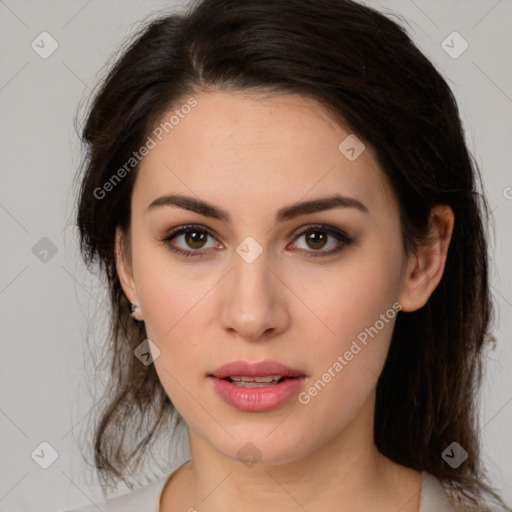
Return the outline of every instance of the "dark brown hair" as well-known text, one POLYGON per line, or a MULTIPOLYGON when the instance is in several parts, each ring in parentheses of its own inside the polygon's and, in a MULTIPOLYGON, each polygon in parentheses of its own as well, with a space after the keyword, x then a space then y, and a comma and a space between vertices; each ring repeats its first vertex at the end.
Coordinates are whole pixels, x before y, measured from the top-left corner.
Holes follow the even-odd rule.
POLYGON ((297 94, 314 99, 375 151, 381 168, 398 198, 405 250, 413 249, 426 233, 430 208, 438 203, 450 205, 456 217, 443 277, 425 306, 414 312, 399 312, 385 367, 378 382, 375 418, 375 442, 380 452, 399 464, 435 475, 453 492, 454 503, 459 499, 475 504, 488 495, 504 504, 488 484, 480 462, 477 402, 485 344, 492 340, 488 335, 492 307, 489 290, 486 228, 488 212, 479 172, 466 146, 456 103, 449 86, 426 57, 415 46, 402 27, 381 13, 350 0, 197 0, 186 12, 162 15, 146 23, 125 48, 103 80, 88 111, 82 137, 86 150, 80 182, 77 217, 82 255, 90 268, 97 263, 108 280, 112 310, 109 352, 111 376, 94 436, 95 465, 104 482, 111 478, 127 480, 175 410, 160 383, 153 365, 145 366, 132 353, 146 336, 144 324, 134 324, 115 267, 115 230, 118 225, 127 233, 130 225, 130 200, 137 167, 116 184, 104 199, 97 193, 142 145, 160 117, 195 93, 217 91, 264 91, 297 94), (454 470, 440 455, 455 440, 469 453, 467 460, 454 470), (125 433, 131 424, 133 439, 125 447, 125 433))

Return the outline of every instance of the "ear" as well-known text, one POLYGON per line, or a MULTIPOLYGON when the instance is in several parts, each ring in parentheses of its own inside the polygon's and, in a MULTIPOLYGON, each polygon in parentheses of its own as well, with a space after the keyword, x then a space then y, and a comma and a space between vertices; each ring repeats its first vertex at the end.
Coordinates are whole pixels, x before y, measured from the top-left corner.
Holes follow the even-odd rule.
POLYGON ((429 233, 426 240, 409 256, 399 299, 403 311, 408 312, 417 310, 424 306, 442 278, 449 246, 453 230, 454 220, 453 210, 447 205, 435 205, 431 210, 429 220, 429 233))
POLYGON ((123 291, 129 301, 138 306, 135 310, 132 316, 136 319, 142 321, 142 313, 137 294, 134 280, 132 270, 130 249, 126 246, 130 243, 125 237, 119 225, 116 229, 115 244, 116 268, 123 291))

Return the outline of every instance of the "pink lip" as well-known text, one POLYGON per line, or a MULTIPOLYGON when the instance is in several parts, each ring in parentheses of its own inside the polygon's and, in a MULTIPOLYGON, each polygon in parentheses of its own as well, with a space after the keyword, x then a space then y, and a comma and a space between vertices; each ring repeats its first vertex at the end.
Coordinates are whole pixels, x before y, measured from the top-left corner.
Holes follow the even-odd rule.
POLYGON ((239 410, 247 412, 265 412, 278 408, 290 400, 299 390, 303 385, 307 376, 303 371, 297 369, 293 369, 275 361, 262 361, 258 363, 251 363, 244 361, 235 361, 222 366, 207 376, 212 381, 216 391, 226 403, 239 410), (237 386, 224 378, 231 376, 264 377, 270 375, 278 375, 286 377, 281 383, 272 386, 248 388, 237 386))
POLYGON ((209 376, 208 378, 212 380, 216 391, 225 402, 235 408, 247 412, 266 412, 277 408, 283 405, 293 397, 303 385, 305 381, 305 377, 286 378, 278 384, 272 386, 248 388, 240 387, 224 379, 209 376))
POLYGON ((209 375, 221 379, 226 377, 235 376, 262 377, 273 375, 280 375, 284 377, 302 377, 306 376, 304 372, 300 370, 288 367, 276 361, 267 360, 255 363, 251 363, 241 360, 228 363, 218 368, 209 375))

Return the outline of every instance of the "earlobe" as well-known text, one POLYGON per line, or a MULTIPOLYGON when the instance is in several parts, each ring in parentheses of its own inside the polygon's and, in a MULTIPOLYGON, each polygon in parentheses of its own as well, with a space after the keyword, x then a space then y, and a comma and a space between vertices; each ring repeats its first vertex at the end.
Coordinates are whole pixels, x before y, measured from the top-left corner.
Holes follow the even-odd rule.
POLYGON ((137 295, 129 257, 126 251, 125 242, 123 238, 123 233, 120 227, 116 228, 115 244, 116 268, 123 291, 129 301, 134 304, 138 305, 139 303, 137 295))
POLYGON ((408 312, 417 310, 424 306, 441 280, 445 266, 449 245, 453 231, 454 219, 453 211, 449 205, 435 205, 431 210, 429 222, 429 234, 426 240, 410 255, 407 265, 407 269, 404 275, 402 290, 399 297, 399 301, 402 306, 402 311, 408 312))

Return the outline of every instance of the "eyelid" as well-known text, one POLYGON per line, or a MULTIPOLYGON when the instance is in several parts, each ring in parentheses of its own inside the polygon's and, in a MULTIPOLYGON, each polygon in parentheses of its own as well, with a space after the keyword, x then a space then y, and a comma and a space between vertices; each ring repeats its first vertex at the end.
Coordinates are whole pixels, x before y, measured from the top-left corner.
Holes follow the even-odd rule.
POLYGON ((179 235, 185 232, 191 231, 195 229, 206 233, 210 235, 216 239, 215 233, 211 229, 204 225, 200 224, 187 224, 185 225, 181 225, 174 228, 167 232, 164 236, 161 241, 167 241, 171 239, 176 235, 179 235))
POLYGON ((326 224, 315 223, 311 224, 306 224, 296 229, 292 236, 296 237, 302 235, 308 231, 315 229, 321 230, 327 232, 331 234, 336 235, 350 239, 349 235, 342 229, 326 224))

